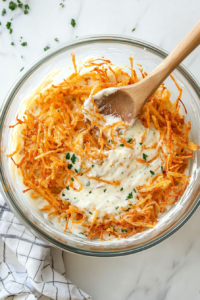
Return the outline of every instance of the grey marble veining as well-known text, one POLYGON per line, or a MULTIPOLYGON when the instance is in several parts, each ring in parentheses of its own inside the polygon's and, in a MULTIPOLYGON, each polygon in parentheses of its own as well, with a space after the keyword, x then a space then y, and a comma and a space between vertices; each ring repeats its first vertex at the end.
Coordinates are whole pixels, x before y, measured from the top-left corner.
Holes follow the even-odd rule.
MULTIPOLYGON (((44 47, 48 46, 52 48, 62 42, 86 35, 101 34, 123 34, 148 41, 168 51, 172 50, 176 45, 200 18, 200 0, 194 0, 81 0, 25 0, 24 3, 29 4, 30 8, 29 14, 24 15, 20 8, 12 12, 8 8, 9 0, 4 1, 0 0, 0 104, 2 103, 7 92, 22 68, 25 67, 40 55, 44 53, 44 47), (13 33, 9 34, 6 24, 11 19, 13 33), (73 17, 77 22, 74 28, 69 24, 73 17), (8 12, 2 17, 1 13, 4 7, 8 12), (27 47, 22 47, 21 42, 27 42, 27 47), (64 3, 63 9, 59 3, 64 3), (54 41, 57 37, 59 42, 54 41), (133 27, 137 29, 132 32, 133 27), (15 45, 11 45, 12 41, 15 45)), ((115 258, 96 258, 79 256, 66 253, 65 258, 68 278, 88 293, 92 295, 94 300, 186 300, 190 299, 195 300, 200 299, 200 212, 198 209, 190 220, 177 232, 165 241, 155 247, 140 253, 125 257, 115 258)), ((200 80, 200 50, 198 47, 184 62, 191 72, 200 80)))

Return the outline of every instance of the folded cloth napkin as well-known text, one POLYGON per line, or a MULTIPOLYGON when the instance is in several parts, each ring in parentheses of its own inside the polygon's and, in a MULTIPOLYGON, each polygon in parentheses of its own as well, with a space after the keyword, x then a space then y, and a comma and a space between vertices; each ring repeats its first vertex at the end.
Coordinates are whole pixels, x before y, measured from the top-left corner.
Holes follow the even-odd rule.
POLYGON ((6 299, 13 300, 31 300, 36 299, 45 300, 49 299, 62 300, 91 300, 91 297, 75 286, 65 277, 65 270, 63 256, 63 251, 51 247, 48 243, 41 240, 35 236, 23 225, 22 225, 10 210, 3 199, 2 195, 0 195, 0 234, 2 241, 0 238, 0 300, 6 299))

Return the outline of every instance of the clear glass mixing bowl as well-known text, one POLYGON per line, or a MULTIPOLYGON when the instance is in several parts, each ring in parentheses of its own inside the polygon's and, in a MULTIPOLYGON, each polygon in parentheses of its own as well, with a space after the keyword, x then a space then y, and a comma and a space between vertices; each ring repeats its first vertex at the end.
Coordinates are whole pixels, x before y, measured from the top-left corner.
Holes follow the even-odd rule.
MULTIPOLYGON (((48 51, 28 67, 25 70, 17 79, 11 88, 5 100, 0 113, 0 142, 1 146, 0 165, 0 188, 6 202, 17 217, 38 236, 49 242, 54 246, 58 247, 64 250, 86 255, 110 257, 115 256, 120 256, 135 253, 153 246, 164 240, 176 231, 186 222, 196 209, 199 203, 198 197, 200 189, 200 176, 199 172, 200 156, 200 151, 194 152, 194 158, 190 164, 189 172, 191 176, 191 180, 182 198, 166 212, 164 214, 154 229, 149 229, 130 238, 112 242, 101 242, 98 240, 90 240, 78 237, 68 233, 64 233, 53 227, 51 223, 44 219, 42 215, 27 203, 25 194, 22 194, 21 190, 13 181, 9 170, 7 157, 10 132, 9 126, 15 118, 21 100, 27 96, 41 81, 45 76, 53 70, 57 70, 72 65, 70 53, 73 51, 76 56, 76 62, 88 56, 103 56, 116 64, 124 64, 129 65, 129 58, 131 55, 134 59, 134 68, 138 71, 137 63, 142 64, 145 71, 150 72, 167 56, 166 52, 151 44, 125 36, 110 35, 100 35, 81 38, 68 42, 48 51)), ((173 72, 174 76, 183 89, 183 94, 182 99, 187 109, 186 121, 190 120, 192 124, 191 137, 194 143, 200 144, 200 100, 200 86, 197 81, 183 65, 182 65, 173 72)), ((177 89, 172 81, 169 77, 165 83, 171 93, 171 100, 175 101, 177 94, 177 89)))

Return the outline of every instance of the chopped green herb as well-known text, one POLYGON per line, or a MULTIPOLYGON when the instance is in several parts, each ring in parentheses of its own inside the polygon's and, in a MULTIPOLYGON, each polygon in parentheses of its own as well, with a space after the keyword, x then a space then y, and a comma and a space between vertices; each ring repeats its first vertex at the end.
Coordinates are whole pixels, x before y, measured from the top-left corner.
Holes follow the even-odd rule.
POLYGON ((27 46, 27 42, 24 42, 20 45, 24 46, 27 46))
MULTIPOLYGON (((12 42, 11 45, 14 45, 14 42, 12 42)), ((21 70, 20 69, 20 71, 21 71, 21 70)))
POLYGON ((17 0, 17 3, 21 3, 21 1, 19 0, 17 0))
POLYGON ((120 144, 121 147, 124 147, 124 144, 120 144))
POLYGON ((93 193, 91 192, 93 191, 89 191, 89 194, 93 193))
POLYGON ((68 167, 69 171, 73 166, 72 164, 69 164, 68 167))
POLYGON ((161 171, 163 171, 163 166, 161 166, 161 171))
POLYGON ((23 4, 21 3, 19 4, 18 5, 19 8, 23 8, 23 4))
POLYGON ((143 143, 140 143, 140 145, 143 145, 143 143))
POLYGON ((74 181, 74 178, 72 176, 71 181, 74 181))
POLYGON ((75 172, 78 173, 78 171, 79 170, 75 169, 75 172))
POLYGON ((123 187, 119 190, 122 191, 123 191, 123 187))
POLYGON ((69 151, 66 155, 66 159, 70 159, 70 154, 69 151))
POLYGON ((116 209, 116 210, 120 207, 118 206, 114 208, 116 209))
POLYGON ((9 23, 8 21, 6 25, 7 29, 10 29, 11 25, 10 21, 9 23))
POLYGON ((90 186, 90 182, 89 180, 86 184, 86 186, 90 186))
POLYGON ((58 38, 55 38, 55 41, 58 42, 59 41, 58 38))
POLYGON ((132 199, 133 197, 132 191, 131 193, 129 193, 126 200, 128 199, 132 199))
POLYGON ((80 232, 78 233, 84 235, 84 233, 82 232, 80 232))
POLYGON ((80 174, 80 176, 83 176, 85 174, 80 174))
POLYGON ((126 141, 129 143, 133 140, 130 138, 126 141))
POLYGON ((13 10, 11 11, 15 10, 15 9, 17 6, 17 4, 12 1, 9 3, 9 9, 13 10))
POLYGON ((24 13, 25 15, 28 14, 28 10, 24 10, 24 13))
POLYGON ((73 99, 72 97, 72 101, 75 101, 74 97, 73 99))
POLYGON ((91 214, 93 213, 89 211, 90 215, 91 214))
POLYGON ((76 23, 74 19, 71 19, 71 24, 74 28, 76 24, 76 23))
POLYGON ((181 149, 181 154, 184 150, 185 149, 181 149))
POLYGON ((134 192, 137 193, 136 189, 133 189, 134 192))
POLYGON ((60 112, 60 110, 56 110, 59 112, 60 112))
POLYGON ((135 31, 136 28, 134 28, 133 27, 132 32, 135 31))
POLYGON ((30 9, 29 5, 27 3, 25 6, 25 9, 30 9))
POLYGON ((1 26, 1 21, 0 24, 1 26))
POLYGON ((12 274, 10 273, 12 272, 8 272, 8 275, 12 274))
POLYGON ((104 189, 104 193, 105 193, 107 189, 104 189))
POLYGON ((2 15, 3 17, 6 13, 6 9, 3 9, 2 11, 2 15))
POLYGON ((111 140, 107 141, 112 144, 113 144, 113 141, 111 140))
POLYGON ((125 229, 121 229, 122 232, 125 233, 123 232, 127 232, 129 231, 125 229))
POLYGON ((123 135, 123 131, 120 131, 119 134, 122 135, 123 135))
POLYGON ((143 154, 143 158, 146 162, 146 158, 149 156, 144 153, 143 154))
POLYGON ((11 30, 10 28, 10 35, 13 31, 12 28, 11 30))
POLYGON ((94 166, 95 165, 92 165, 92 169, 94 166))
POLYGON ((62 196, 65 196, 65 194, 62 194, 62 196))
POLYGON ((50 49, 49 45, 48 47, 47 45, 44 49, 44 51, 46 51, 50 49))
POLYGON ((152 175, 156 175, 155 174, 151 169, 150 172, 152 175))
POLYGON ((132 204, 129 204, 129 206, 132 206, 132 204))
POLYGON ((64 5, 63 2, 62 4, 61 2, 60 4, 63 9, 64 5))
POLYGON ((72 163, 75 164, 77 158, 74 153, 71 158, 72 163))
POLYGON ((24 67, 20 70, 20 72, 23 71, 24 67))
POLYGON ((66 186, 66 189, 69 190, 69 186, 66 186))

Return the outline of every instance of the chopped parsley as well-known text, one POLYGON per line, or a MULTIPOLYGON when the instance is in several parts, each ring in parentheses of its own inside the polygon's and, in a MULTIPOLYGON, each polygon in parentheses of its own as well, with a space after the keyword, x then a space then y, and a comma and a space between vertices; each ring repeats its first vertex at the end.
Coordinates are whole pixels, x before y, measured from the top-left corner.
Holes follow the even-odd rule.
POLYGON ((151 169, 150 172, 152 175, 156 175, 155 174, 151 169))
POLYGON ((23 71, 24 67, 20 70, 20 72, 23 71))
POLYGON ((124 147, 124 144, 120 144, 121 147, 124 147))
POLYGON ((140 143, 140 145, 143 145, 143 143, 140 143))
POLYGON ((9 3, 9 9, 13 10, 11 11, 15 10, 15 9, 17 6, 17 4, 12 1, 9 3))
POLYGON ((119 134, 122 135, 123 135, 123 131, 120 131, 119 134))
POLYGON ((74 178, 72 176, 71 181, 74 181, 74 178))
POLYGON ((70 154, 69 151, 66 155, 66 159, 70 159, 70 154))
POLYGON ((12 28, 11 30, 10 28, 10 35, 13 31, 12 28))
POLYGON ((183 148, 181 151, 181 154, 184 150, 183 148))
POLYGON ((129 143, 133 140, 130 138, 126 141, 129 143))
POLYGON ((129 206, 132 206, 132 204, 129 204, 129 206))
POLYGON ((71 158, 72 163, 75 164, 77 158, 74 153, 71 158))
POLYGON ((30 9, 29 5, 27 3, 25 6, 25 9, 30 9))
POLYGON ((82 232, 80 232, 78 233, 84 235, 84 233, 82 232))
POLYGON ((75 27, 76 23, 74 19, 71 19, 71 23, 72 27, 75 27))
POLYGON ((161 171, 163 171, 163 166, 161 166, 161 171))
POLYGON ((132 191, 131 193, 129 193, 126 200, 128 199, 132 199, 133 197, 132 191))
POLYGON ((20 45, 24 46, 27 46, 27 42, 24 42, 20 45))
POLYGON ((89 191, 89 194, 93 193, 91 192, 93 191, 89 191))
POLYGON ((23 4, 21 3, 19 4, 18 5, 19 8, 23 8, 23 4))
POLYGON ((69 164, 68 167, 69 171, 73 166, 72 164, 69 164))
POLYGON ((133 189, 134 192, 137 193, 136 189, 133 189))
POLYGON ((136 28, 134 28, 133 27, 132 32, 135 31, 136 28))
POLYGON ((111 140, 107 141, 112 144, 113 144, 113 141, 111 140))
POLYGON ((9 28, 10 30, 11 24, 11 22, 7 22, 6 26, 8 30, 9 28))
POLYGON ((107 189, 104 189, 104 193, 105 193, 107 189))
POLYGON ((24 13, 25 15, 28 14, 28 10, 24 10, 24 13))
POLYGON ((86 184, 86 186, 90 186, 90 182, 89 180, 86 184))
POLYGON ((10 273, 12 272, 8 272, 8 275, 12 274, 10 273))
POLYGON ((44 51, 46 51, 50 49, 49 45, 48 47, 47 45, 44 49, 44 51))
MULTIPOLYGON (((12 42, 11 45, 14 45, 14 42, 12 42)), ((20 72, 22 70, 21 68, 20 72)))
POLYGON ((69 186, 66 186, 66 189, 69 190, 69 186))
POLYGON ((94 166, 95 165, 92 165, 92 169, 94 166))
POLYGON ((90 215, 91 214, 93 213, 89 211, 90 215))
POLYGON ((75 172, 78 173, 78 171, 79 170, 75 169, 75 172))
POLYGON ((55 41, 58 42, 59 41, 58 38, 55 38, 55 41))
POLYGON ((6 9, 3 9, 2 11, 2 15, 3 17, 6 13, 6 9))
POLYGON ((125 233, 129 231, 125 229, 121 229, 121 232, 124 233, 125 231, 125 233))
POLYGON ((60 4, 63 9, 64 5, 63 2, 62 4, 61 2, 60 4))
POLYGON ((123 191, 123 187, 119 190, 122 191, 123 191))
POLYGON ((146 158, 149 156, 144 153, 143 154, 143 158, 146 162, 146 158))
POLYGON ((116 209, 116 210, 120 207, 118 206, 114 208, 116 209))
POLYGON ((62 196, 65 196, 65 194, 62 194, 62 196))

